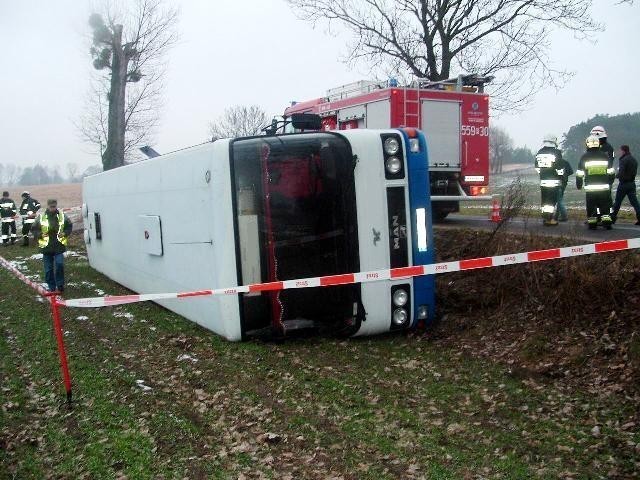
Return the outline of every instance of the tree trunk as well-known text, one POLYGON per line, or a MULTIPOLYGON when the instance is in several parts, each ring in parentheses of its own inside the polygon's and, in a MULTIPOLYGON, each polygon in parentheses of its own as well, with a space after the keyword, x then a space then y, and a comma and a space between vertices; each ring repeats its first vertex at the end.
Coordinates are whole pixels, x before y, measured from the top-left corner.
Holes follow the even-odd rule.
POLYGON ((122 42, 122 25, 116 25, 114 29, 112 52, 111 81, 109 96, 108 135, 106 148, 102 157, 104 171, 124 165, 125 125, 125 101, 126 79, 128 59, 125 54, 122 42))

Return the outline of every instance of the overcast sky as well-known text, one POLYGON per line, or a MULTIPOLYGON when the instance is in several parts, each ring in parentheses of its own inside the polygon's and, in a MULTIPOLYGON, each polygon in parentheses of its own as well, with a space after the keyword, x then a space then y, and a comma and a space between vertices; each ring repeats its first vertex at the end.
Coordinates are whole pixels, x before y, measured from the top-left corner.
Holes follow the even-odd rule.
MULTIPOLYGON (((282 0, 185 0, 173 2, 181 8, 181 41, 170 53, 161 125, 154 145, 158 151, 165 152, 207 140, 208 122, 220 116, 225 108, 235 104, 259 104, 269 115, 281 113, 291 100, 305 100, 322 96, 328 88, 370 77, 365 66, 352 70, 340 61, 344 53, 345 38, 327 35, 322 29, 312 30, 308 24, 297 19, 282 0)), ((83 168, 100 163, 97 153, 81 142, 73 124, 81 114, 92 68, 88 48, 90 2, 78 0, 0 0, 0 163, 15 163, 24 167, 38 163, 63 167, 68 162, 75 162, 83 168)), ((548 132, 563 133, 572 125, 598 113, 615 114, 640 111, 640 96, 636 84, 640 76, 640 5, 614 7, 615 0, 594 0, 595 10, 606 31, 598 35, 598 43, 580 42, 565 34, 555 36, 553 58, 557 65, 576 72, 569 85, 559 92, 552 90, 539 92, 531 109, 522 114, 497 118, 493 122, 506 128, 517 144, 537 148, 543 135, 548 132)))

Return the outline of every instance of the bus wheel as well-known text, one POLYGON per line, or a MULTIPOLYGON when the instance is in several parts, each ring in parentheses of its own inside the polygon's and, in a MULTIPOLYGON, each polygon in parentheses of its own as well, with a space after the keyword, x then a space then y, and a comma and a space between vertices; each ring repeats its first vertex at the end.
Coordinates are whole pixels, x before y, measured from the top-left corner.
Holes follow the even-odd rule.
POLYGON ((433 217, 435 222, 442 222, 448 216, 449 212, 438 209, 433 209, 433 217))

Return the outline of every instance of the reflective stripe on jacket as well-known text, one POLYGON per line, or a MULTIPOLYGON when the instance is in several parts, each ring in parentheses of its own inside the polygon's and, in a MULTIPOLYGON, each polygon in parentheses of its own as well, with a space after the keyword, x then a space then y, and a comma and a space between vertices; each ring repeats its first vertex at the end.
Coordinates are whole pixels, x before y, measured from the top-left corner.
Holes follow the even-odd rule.
MULTIPOLYGON (((17 209, 16 205, 13 200, 7 197, 3 197, 0 201, 0 216, 3 220, 14 217, 17 213, 17 209)), ((10 221, 9 219, 5 221, 10 221)))
POLYGON ((41 205, 39 202, 31 197, 26 197, 21 204, 19 210, 20 215, 25 216, 34 216, 31 218, 35 219, 35 215, 38 209, 40 209, 41 205))
POLYGON ((614 178, 613 159, 607 157, 606 153, 596 148, 589 148, 585 154, 580 159, 576 173, 576 186, 579 190, 584 186, 586 191, 604 191, 611 188, 614 178))

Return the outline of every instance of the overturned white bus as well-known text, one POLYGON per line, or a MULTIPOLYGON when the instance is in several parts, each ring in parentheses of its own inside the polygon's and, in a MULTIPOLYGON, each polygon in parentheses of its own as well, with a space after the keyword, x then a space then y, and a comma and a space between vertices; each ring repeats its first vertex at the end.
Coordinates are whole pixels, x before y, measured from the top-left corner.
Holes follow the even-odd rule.
MULTIPOLYGON (((125 287, 140 293, 180 292, 392 268, 433 263, 427 152, 424 135, 415 129, 300 133, 219 140, 84 178, 83 190, 85 237, 90 265, 125 287)), ((287 335, 301 328, 349 336, 373 334, 407 328, 434 317, 434 284, 432 276, 372 283, 248 293, 231 296, 159 301, 163 306, 234 342, 263 334, 287 335)))

